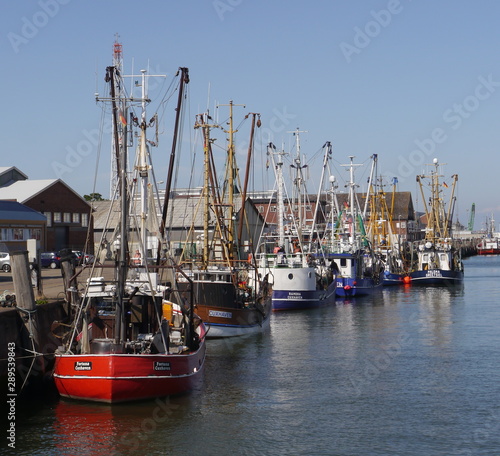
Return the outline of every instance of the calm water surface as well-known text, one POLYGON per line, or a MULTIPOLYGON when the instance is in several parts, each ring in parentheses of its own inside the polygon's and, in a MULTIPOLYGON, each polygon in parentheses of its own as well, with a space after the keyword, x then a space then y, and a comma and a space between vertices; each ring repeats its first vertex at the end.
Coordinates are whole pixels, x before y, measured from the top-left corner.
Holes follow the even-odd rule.
MULTIPOLYGON (((209 353, 203 382, 197 390, 185 396, 130 405, 107 406, 48 399, 18 413, 16 454, 37 455, 265 455, 500 455, 500 257, 474 257, 465 261, 466 275, 464 286, 457 289, 404 287, 382 290, 378 296, 350 301, 338 301, 336 305, 310 311, 273 314, 269 332, 237 341, 208 341, 209 353)), ((5 440, 0 450, 5 453, 5 440)))

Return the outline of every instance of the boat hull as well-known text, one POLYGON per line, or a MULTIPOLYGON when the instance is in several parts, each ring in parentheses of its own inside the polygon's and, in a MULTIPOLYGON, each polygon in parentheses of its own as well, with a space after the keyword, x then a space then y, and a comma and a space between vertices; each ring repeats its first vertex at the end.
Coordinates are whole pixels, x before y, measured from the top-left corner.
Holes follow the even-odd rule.
POLYGON ((430 269, 428 270, 420 270, 411 272, 410 275, 412 285, 452 285, 462 283, 464 276, 463 272, 459 271, 436 269, 430 269))
POLYGON ((273 283, 272 305, 273 311, 294 310, 301 310, 319 307, 335 300, 335 290, 336 282, 332 281, 325 289, 317 283, 316 269, 311 267, 301 268, 276 267, 270 270, 273 283))
POLYGON ((488 249, 484 249, 478 248, 477 250, 477 254, 480 255, 496 255, 500 254, 500 249, 494 248, 488 249))
POLYGON ((109 403, 115 403, 148 399, 184 393, 193 389, 202 375, 204 364, 206 347, 203 341, 197 351, 187 354, 83 354, 79 355, 69 354, 55 354, 54 381, 60 395, 66 398, 109 403))
POLYGON ((336 296, 342 298, 350 298, 352 297, 369 295, 377 291, 381 290, 383 281, 381 277, 377 284, 372 278, 361 278, 341 277, 337 277, 336 282, 336 296))
POLYGON ((271 299, 269 296, 264 302, 262 307, 257 308, 253 307, 245 308, 236 308, 198 304, 196 307, 196 312, 202 319, 207 329, 206 337, 210 339, 217 338, 235 337, 262 332, 265 328, 269 327, 271 310, 271 299))
POLYGON ((384 274, 383 281, 383 286, 388 286, 401 285, 405 283, 404 281, 405 275, 396 273, 391 273, 386 271, 384 274))
MULTIPOLYGON (((271 310, 271 293, 266 289, 259 295, 252 294, 252 290, 246 290, 237 288, 227 280, 227 275, 220 271, 206 272, 205 276, 210 275, 214 280, 193 280, 195 309, 196 313, 201 319, 207 329, 206 338, 210 339, 241 336, 261 332, 268 326, 271 310)), ((190 285, 181 281, 178 285, 181 292, 188 291, 190 285)))
POLYGON ((307 290, 274 290, 272 301, 273 311, 294 310, 301 310, 319 307, 335 301, 336 294, 335 291, 336 285, 334 281, 326 290, 315 290, 311 291, 307 290))

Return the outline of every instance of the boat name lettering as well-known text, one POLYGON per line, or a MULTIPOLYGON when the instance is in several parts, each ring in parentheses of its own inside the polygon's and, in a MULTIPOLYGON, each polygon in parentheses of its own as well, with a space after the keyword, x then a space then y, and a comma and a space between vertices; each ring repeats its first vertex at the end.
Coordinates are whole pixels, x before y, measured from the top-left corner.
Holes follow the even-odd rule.
POLYGON ((169 370, 171 369, 170 362, 161 362, 157 361, 155 362, 154 363, 154 370, 157 371, 164 371, 169 370))
POLYGON ((92 362, 84 361, 76 361, 74 366, 74 370, 77 371, 88 371, 92 370, 92 362))
POLYGON ((297 292, 289 292, 288 295, 288 299, 301 299, 302 297, 301 293, 297 292))
POLYGON ((442 277, 441 272, 438 270, 430 270, 426 272, 426 277, 442 277))
POLYGON ((217 311, 213 310, 209 310, 209 316, 215 317, 228 318, 232 318, 232 313, 230 312, 217 311))

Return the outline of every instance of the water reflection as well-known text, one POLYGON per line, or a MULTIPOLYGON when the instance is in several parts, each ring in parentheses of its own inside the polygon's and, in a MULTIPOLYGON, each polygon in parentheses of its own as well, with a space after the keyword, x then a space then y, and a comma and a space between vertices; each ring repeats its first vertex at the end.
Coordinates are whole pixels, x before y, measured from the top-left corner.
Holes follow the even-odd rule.
POLYGON ((173 436, 178 423, 185 422, 196 406, 198 395, 197 391, 193 393, 170 398, 160 398, 150 401, 112 405, 61 400, 56 405, 54 409, 53 441, 55 446, 55 454, 62 455, 144 455, 144 445, 149 449, 174 448, 178 444, 173 436), (163 437, 158 440, 158 434, 163 437))
POLYGON ((81 404, 69 403, 64 401, 60 401, 55 408, 55 418, 54 429, 57 454, 75 454, 90 455, 99 452, 111 454, 115 454, 115 442, 119 440, 120 432, 120 427, 113 415, 112 408, 107 405, 81 404))
POLYGON ((462 311, 463 300, 459 298, 463 296, 463 287, 447 288, 449 287, 428 287, 415 290, 413 294, 417 305, 414 310, 411 316, 411 325, 419 331, 419 339, 422 344, 434 347, 438 350, 443 350, 453 343, 454 335, 453 327, 454 313, 462 311))

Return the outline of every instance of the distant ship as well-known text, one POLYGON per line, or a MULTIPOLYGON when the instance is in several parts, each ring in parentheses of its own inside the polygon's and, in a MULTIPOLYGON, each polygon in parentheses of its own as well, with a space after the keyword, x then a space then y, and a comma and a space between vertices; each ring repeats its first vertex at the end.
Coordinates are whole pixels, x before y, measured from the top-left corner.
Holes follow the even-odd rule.
POLYGON ((477 251, 478 255, 493 255, 500 254, 500 242, 498 238, 494 236, 495 226, 495 222, 492 215, 490 219, 488 219, 487 226, 487 232, 486 237, 482 239, 480 243, 477 246, 477 251))

